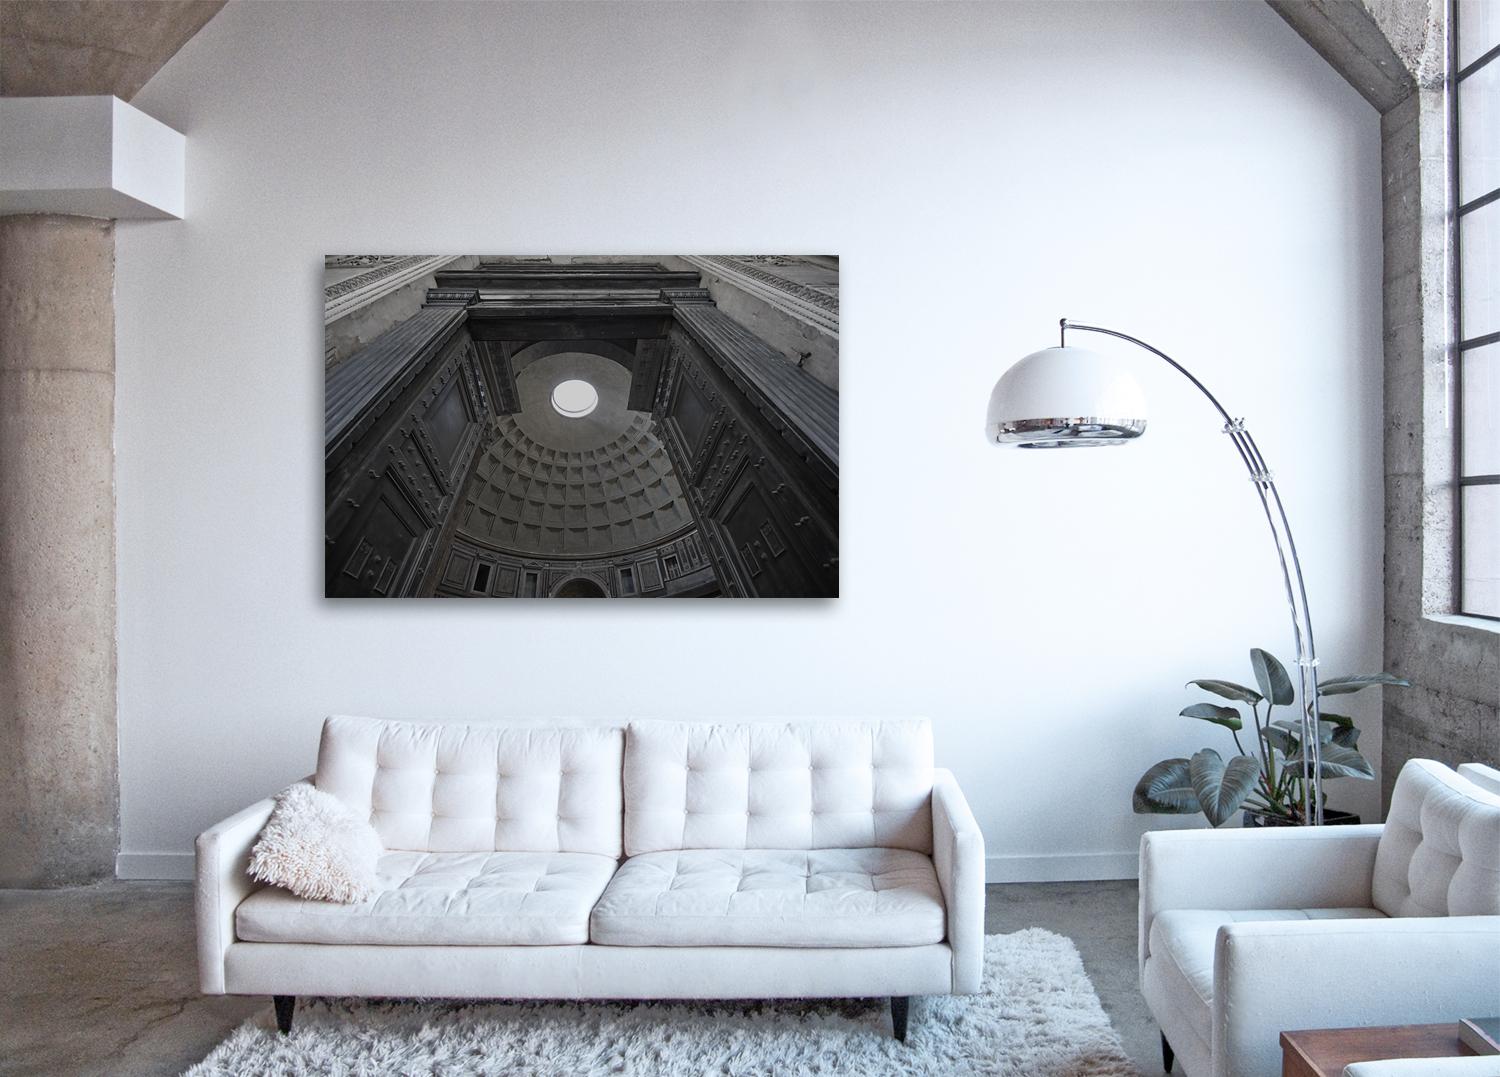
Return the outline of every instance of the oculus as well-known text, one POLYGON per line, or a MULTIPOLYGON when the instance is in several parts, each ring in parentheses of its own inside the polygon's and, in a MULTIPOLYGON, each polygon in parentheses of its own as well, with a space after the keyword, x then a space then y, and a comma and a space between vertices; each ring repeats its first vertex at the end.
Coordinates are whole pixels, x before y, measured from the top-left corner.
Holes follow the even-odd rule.
POLYGON ((599 395, 594 386, 585 380, 571 379, 560 382, 553 390, 551 396, 552 407, 562 416, 573 419, 582 418, 592 413, 599 405, 599 395))

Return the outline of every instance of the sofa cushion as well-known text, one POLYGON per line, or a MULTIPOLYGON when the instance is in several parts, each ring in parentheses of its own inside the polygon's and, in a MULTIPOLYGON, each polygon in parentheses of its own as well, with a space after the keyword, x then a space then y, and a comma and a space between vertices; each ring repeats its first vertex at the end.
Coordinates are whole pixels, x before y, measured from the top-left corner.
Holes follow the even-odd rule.
POLYGON ((1290 920, 1383 918, 1384 914, 1372 908, 1347 907, 1280 910, 1169 910, 1158 913, 1152 922, 1149 938, 1149 960, 1163 960, 1169 963, 1191 989, 1207 1013, 1214 995, 1215 946, 1219 928, 1227 923, 1290 920))
POLYGON ((624 861, 591 915, 591 940, 605 945, 827 947, 914 946, 941 942, 945 936, 945 914, 942 894, 929 856, 890 847, 816 850, 678 850, 643 854, 624 861))
POLYGON ((278 887, 258 890, 239 905, 235 915, 237 939, 256 942, 403 945, 558 945, 587 943, 589 912, 613 875, 617 861, 599 854, 503 852, 472 853, 397 852, 384 854, 377 863, 378 892, 369 900, 350 905, 301 899, 278 887))
POLYGON ((618 857, 621 851, 621 778, 623 730, 609 727, 427 724, 335 716, 324 722, 315 784, 368 817, 387 849, 442 852, 505 851, 590 853, 618 857))
POLYGON ((636 721, 627 728, 624 766, 626 855, 683 849, 801 849, 883 847, 932 852, 931 801, 933 754, 930 727, 924 719, 784 723, 767 721, 733 725, 636 721))
POLYGON ((1398 775, 1376 855, 1372 888, 1374 905, 1390 916, 1423 916, 1500 915, 1500 798, 1432 760, 1407 760, 1398 775))

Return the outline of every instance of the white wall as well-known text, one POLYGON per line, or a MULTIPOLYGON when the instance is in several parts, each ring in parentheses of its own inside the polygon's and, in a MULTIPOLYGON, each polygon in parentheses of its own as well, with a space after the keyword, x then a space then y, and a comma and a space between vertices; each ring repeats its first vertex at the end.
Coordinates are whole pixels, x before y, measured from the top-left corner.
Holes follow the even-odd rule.
MULTIPOLYGON (((1229 741, 1218 729, 1177 717, 1190 676, 1248 677, 1247 648, 1292 649, 1271 546, 1250 486, 1205 401, 1145 355, 1102 343, 1139 371, 1157 416, 1147 439, 1111 453, 1006 454, 981 435, 988 389, 1009 362, 1052 341, 1060 315, 1131 330, 1185 359, 1252 427, 1281 477, 1304 556, 1326 669, 1376 669, 1381 654, 1381 414, 1378 118, 1261 2, 936 6, 231 4, 144 89, 135 104, 188 135, 188 219, 120 225, 118 241, 118 472, 123 873, 181 873, 198 829, 311 770, 320 718, 333 711, 405 716, 927 714, 984 827, 994 879, 1130 875, 1141 830, 1180 822, 1131 815, 1132 783, 1155 759, 1229 741), (842 255, 842 598, 832 602, 573 604, 325 601, 322 596, 321 254, 348 251, 513 253, 827 251, 842 255)), ((1375 814, 1378 791, 1345 782, 1334 799, 1375 814)), ((1373 753, 1379 712, 1372 697, 1357 707, 1373 753)))

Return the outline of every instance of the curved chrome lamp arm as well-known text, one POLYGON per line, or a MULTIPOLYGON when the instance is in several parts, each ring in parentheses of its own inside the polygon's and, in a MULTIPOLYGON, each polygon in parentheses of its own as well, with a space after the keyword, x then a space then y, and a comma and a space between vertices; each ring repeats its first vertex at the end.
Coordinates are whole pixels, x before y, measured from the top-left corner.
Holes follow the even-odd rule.
MULTIPOLYGON (((1163 352, 1140 339, 1112 329, 1069 322, 1066 318, 1060 320, 1060 335, 1064 347, 1068 330, 1096 333, 1124 340, 1160 358, 1194 385, 1224 418, 1224 427, 1244 463, 1259 497, 1276 546, 1296 641, 1301 700, 1303 820, 1319 826, 1324 822, 1321 789, 1321 735, 1316 651, 1303 574, 1284 505, 1261 451, 1241 419, 1234 419, 1213 394, 1191 372, 1163 352)), ((1262 752, 1269 752, 1269 747, 1262 743, 1262 752)))

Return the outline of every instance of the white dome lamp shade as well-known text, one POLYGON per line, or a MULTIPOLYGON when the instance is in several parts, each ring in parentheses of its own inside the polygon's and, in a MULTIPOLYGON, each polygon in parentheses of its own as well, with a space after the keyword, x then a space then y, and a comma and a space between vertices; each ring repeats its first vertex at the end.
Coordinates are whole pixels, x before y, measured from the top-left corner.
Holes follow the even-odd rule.
POLYGON ((1122 445, 1144 433, 1148 416, 1145 395, 1122 362, 1086 349, 1062 345, 1033 352, 1009 368, 995 385, 989 400, 986 431, 989 440, 997 445, 1039 449, 1122 445))

